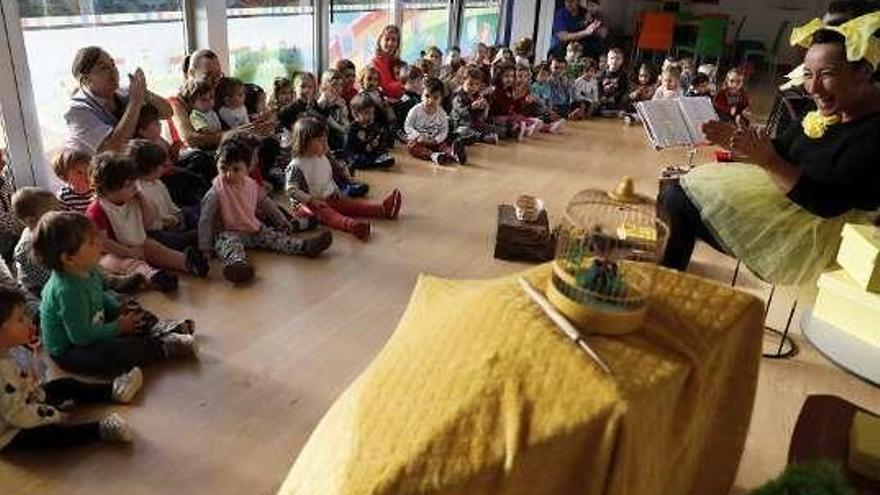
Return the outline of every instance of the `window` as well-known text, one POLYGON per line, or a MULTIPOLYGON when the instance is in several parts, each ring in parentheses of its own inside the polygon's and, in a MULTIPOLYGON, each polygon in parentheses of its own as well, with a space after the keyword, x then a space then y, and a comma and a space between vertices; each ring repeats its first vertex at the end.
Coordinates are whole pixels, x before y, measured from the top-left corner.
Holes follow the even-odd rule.
POLYGON ((447 47, 448 34, 449 0, 403 0, 403 23, 401 27, 402 35, 402 42, 401 59, 410 62, 417 60, 421 51, 431 46, 436 46, 445 52, 447 47))
POLYGON ((341 59, 349 59, 353 61, 359 70, 370 62, 373 55, 378 37, 385 26, 393 22, 390 13, 390 2, 386 0, 332 0, 331 5, 330 30, 329 35, 329 57, 331 65, 341 59))
POLYGON ((126 75, 139 67, 145 71, 149 90, 161 95, 171 95, 181 83, 180 66, 185 50, 185 39, 181 0, 85 0, 71 1, 49 0, 19 0, 21 21, 31 80, 43 141, 43 148, 50 155, 63 145, 65 130, 63 116, 68 107, 68 100, 78 84, 71 78, 70 69, 75 52, 81 47, 95 45, 103 47, 114 58, 119 70, 121 85, 126 86, 126 75))
POLYGON ((464 54, 471 54, 475 46, 481 42, 488 45, 495 45, 500 15, 501 0, 465 0, 463 20, 461 28, 460 46, 464 54))
POLYGON ((274 78, 282 76, 291 76, 295 71, 315 69, 314 48, 314 0, 227 0, 227 21, 230 69, 232 75, 246 82, 257 84, 270 94, 274 78))

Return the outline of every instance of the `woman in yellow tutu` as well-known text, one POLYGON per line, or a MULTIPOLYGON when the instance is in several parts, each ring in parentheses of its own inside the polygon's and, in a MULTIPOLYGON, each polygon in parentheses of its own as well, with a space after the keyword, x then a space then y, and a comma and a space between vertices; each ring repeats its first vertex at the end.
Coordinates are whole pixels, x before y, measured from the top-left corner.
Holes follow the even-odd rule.
POLYGON ((738 258, 761 279, 779 285, 810 284, 835 257, 844 222, 866 221, 870 211, 880 209, 880 88, 871 82, 880 60, 880 39, 873 35, 880 27, 880 11, 835 26, 826 26, 818 19, 792 32, 792 43, 807 48, 802 72, 804 88, 815 102, 818 109, 773 141, 754 130, 718 122, 707 123, 702 129, 711 143, 731 151, 738 163, 702 165, 682 178, 680 186, 666 189, 659 200, 669 216, 670 237, 663 262, 664 266, 686 270, 697 238, 738 258))

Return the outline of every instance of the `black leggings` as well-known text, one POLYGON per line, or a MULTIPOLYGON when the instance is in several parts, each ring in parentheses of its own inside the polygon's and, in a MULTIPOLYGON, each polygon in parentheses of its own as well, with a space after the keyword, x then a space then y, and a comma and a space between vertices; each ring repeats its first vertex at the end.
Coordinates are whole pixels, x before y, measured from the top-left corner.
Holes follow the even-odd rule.
POLYGON ((661 264, 666 267, 684 271, 688 267, 697 239, 701 239, 720 252, 726 252, 706 226, 702 219, 699 211, 678 183, 662 190, 658 198, 658 203, 663 210, 662 212, 669 227, 669 237, 664 255, 661 264))
MULTIPOLYGON (((100 440, 99 426, 97 422, 91 422, 75 425, 61 425, 55 424, 20 430, 4 450, 39 450, 75 446, 96 442, 100 440)), ((107 383, 87 383, 71 378, 64 378, 48 382, 42 385, 46 395, 46 403, 55 406, 59 405, 69 400, 87 403, 110 402, 112 397, 112 386, 107 383)))
POLYGON ((52 356, 53 360, 63 369, 72 373, 105 374, 124 372, 129 370, 134 366, 149 364, 165 358, 161 340, 159 336, 152 335, 130 334, 132 335, 121 335, 101 340, 85 346, 71 346, 60 354, 52 356))

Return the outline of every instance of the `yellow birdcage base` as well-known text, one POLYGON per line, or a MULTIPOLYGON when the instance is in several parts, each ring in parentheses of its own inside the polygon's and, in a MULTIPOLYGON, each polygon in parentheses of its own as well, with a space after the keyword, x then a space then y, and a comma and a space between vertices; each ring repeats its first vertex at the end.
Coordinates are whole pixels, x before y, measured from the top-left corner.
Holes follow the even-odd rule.
POLYGON ((549 280, 546 292, 547 299, 579 329, 587 333, 593 333, 609 335, 623 335, 635 331, 642 325, 647 314, 647 304, 641 304, 634 308, 617 307, 612 309, 599 307, 603 304, 597 297, 595 305, 576 301, 570 298, 557 288, 553 280, 557 278, 561 281, 574 287, 576 286, 575 279, 554 261, 553 266, 554 277, 549 280))

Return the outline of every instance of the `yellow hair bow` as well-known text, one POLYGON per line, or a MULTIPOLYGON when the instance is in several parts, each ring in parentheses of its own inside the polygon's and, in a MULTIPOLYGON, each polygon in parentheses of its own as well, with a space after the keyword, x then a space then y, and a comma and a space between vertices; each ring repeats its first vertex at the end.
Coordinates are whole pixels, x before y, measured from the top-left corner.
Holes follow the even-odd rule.
POLYGON ((875 70, 880 62, 880 40, 872 35, 880 28, 880 10, 848 21, 839 26, 827 26, 819 19, 814 19, 803 26, 793 29, 790 40, 792 46, 809 47, 816 32, 822 30, 828 30, 840 33, 845 39, 846 48, 848 61, 853 62, 866 60, 875 70))
MULTIPOLYGON (((816 18, 804 25, 793 29, 790 38, 791 45, 807 48, 811 45, 813 37, 818 30, 831 30, 839 33, 844 37, 848 61, 852 62, 864 60, 876 70, 880 62, 880 40, 872 35, 880 28, 880 10, 851 20, 839 26, 826 26, 821 19, 816 18)), ((804 80, 803 65, 799 65, 786 76, 789 82, 781 86, 782 90, 803 84, 804 80)))

